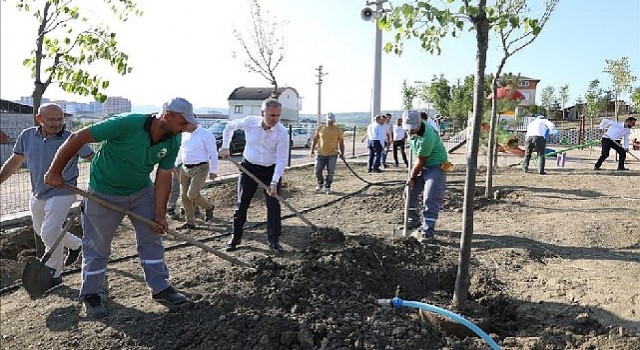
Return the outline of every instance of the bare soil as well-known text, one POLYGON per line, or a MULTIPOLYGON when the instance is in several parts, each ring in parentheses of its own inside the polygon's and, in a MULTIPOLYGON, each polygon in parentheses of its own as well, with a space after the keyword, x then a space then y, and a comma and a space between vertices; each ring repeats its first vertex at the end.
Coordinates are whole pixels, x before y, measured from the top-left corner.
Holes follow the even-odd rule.
MULTIPOLYGON (((170 308, 152 301, 139 266, 131 223, 125 220, 115 238, 108 273, 108 316, 102 320, 85 316, 78 298, 80 262, 64 275, 64 286, 32 301, 22 288, 6 287, 1 295, 1 349, 488 349, 488 345, 477 336, 439 316, 409 308, 392 309, 378 305, 375 300, 397 296, 405 300, 420 301, 454 311, 480 325, 503 349, 640 349, 640 247, 638 187, 640 172, 590 171, 593 155, 582 153, 569 157, 566 169, 547 164, 548 175, 523 174, 519 167, 507 166, 519 159, 501 158, 494 180, 495 190, 491 198, 485 198, 483 165, 477 175, 468 302, 462 309, 453 309, 451 303, 457 269, 462 222, 464 166, 458 164, 448 176, 448 186, 434 241, 423 245, 414 238, 398 235, 403 215, 402 180, 406 177, 404 168, 391 168, 381 174, 368 175, 362 163, 350 162, 354 170, 373 186, 357 178, 341 163, 338 168, 333 194, 315 193, 313 170, 309 166, 286 170, 283 197, 321 230, 315 232, 283 206, 283 256, 272 255, 266 243, 265 210, 262 198, 254 198, 244 241, 232 256, 250 261, 258 270, 254 271, 235 266, 204 251, 166 236, 166 257, 173 286, 188 295, 192 302, 170 308)), ((216 204, 214 223, 199 222, 199 229, 187 233, 220 250, 226 242, 236 196, 234 181, 208 187, 205 194, 216 204)), ((19 280, 25 255, 34 255, 32 230, 26 227, 4 232, 0 239, 1 276, 3 288, 19 280)), ((637 163, 628 166, 637 170, 637 163)))

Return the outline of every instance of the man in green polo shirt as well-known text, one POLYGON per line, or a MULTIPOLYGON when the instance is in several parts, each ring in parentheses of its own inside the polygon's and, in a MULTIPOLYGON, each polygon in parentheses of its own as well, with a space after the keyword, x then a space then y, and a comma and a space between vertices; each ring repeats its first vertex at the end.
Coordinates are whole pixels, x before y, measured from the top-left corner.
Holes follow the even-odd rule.
MULTIPOLYGON (((164 249, 160 234, 167 231, 166 207, 171 185, 171 174, 180 144, 180 134, 197 122, 191 103, 182 98, 175 98, 163 105, 162 110, 155 116, 128 113, 116 116, 73 133, 57 152, 45 178, 45 182, 54 187, 61 187, 64 180, 60 174, 67 163, 82 145, 95 142, 102 142, 91 164, 88 192, 119 207, 155 221, 156 225, 152 227, 131 218, 135 229, 139 255, 145 279, 155 301, 171 304, 179 304, 186 301, 186 297, 172 288, 168 283, 169 272, 164 260, 164 249), (151 181, 150 174, 158 163, 155 182, 151 181)), ((97 317, 103 317, 108 314, 100 296, 104 291, 103 282, 111 249, 111 242, 118 226, 125 214, 107 209, 85 198, 83 202, 82 221, 84 231, 83 246, 82 284, 80 294, 87 314, 97 317)))
POLYGON ((411 170, 406 184, 409 188, 409 216, 407 224, 407 229, 421 228, 422 240, 427 241, 433 238, 435 226, 438 217, 446 186, 446 174, 443 166, 448 159, 446 150, 436 130, 427 125, 426 121, 422 121, 419 112, 415 110, 409 110, 403 118, 404 125, 410 136, 409 144, 416 160, 411 170), (418 197, 422 191, 423 194, 422 222, 418 212, 418 197))

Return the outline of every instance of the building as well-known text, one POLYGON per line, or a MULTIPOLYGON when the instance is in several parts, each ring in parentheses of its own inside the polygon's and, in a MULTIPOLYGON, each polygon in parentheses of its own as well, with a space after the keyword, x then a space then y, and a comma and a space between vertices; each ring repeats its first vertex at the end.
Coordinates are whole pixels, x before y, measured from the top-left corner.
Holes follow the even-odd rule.
POLYGON ((131 112, 131 106, 132 108, 131 102, 129 99, 117 96, 109 96, 104 104, 103 108, 103 112, 110 116, 121 113, 131 112))
MULTIPOLYGON (((271 96, 272 88, 264 87, 246 87, 242 86, 233 90, 228 98, 229 108, 229 118, 233 120, 252 115, 260 115, 260 110, 262 102, 266 99, 271 96)), ((282 103, 282 112, 281 121, 285 126, 292 125, 296 126, 299 122, 300 100, 298 92, 293 87, 279 87, 276 92, 276 98, 282 103)))
POLYGON ((527 107, 536 105, 536 93, 537 85, 541 80, 537 79, 521 76, 516 89, 519 92, 524 96, 524 99, 520 101, 519 107, 527 107))

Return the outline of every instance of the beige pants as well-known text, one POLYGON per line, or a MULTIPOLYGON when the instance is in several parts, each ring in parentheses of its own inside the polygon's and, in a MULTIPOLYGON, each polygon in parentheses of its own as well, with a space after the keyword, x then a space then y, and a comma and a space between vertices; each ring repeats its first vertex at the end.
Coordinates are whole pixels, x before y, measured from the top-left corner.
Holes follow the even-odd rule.
POLYGON ((180 167, 180 172, 181 196, 183 205, 185 210, 186 222, 195 225, 195 207, 196 205, 206 210, 211 209, 212 205, 200 194, 201 190, 204 185, 209 173, 209 163, 205 163, 191 168, 186 168, 184 165, 180 167))

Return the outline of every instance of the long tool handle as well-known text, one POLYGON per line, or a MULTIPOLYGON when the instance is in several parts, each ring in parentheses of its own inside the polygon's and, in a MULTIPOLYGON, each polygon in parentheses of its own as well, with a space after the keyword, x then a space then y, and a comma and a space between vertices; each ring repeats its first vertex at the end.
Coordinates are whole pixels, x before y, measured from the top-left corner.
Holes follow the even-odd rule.
MULTIPOLYGON (((250 263, 233 257, 229 255, 214 249, 198 241, 187 235, 183 234, 169 228, 166 232, 175 237, 200 248, 215 255, 220 258, 236 265, 251 269, 255 269, 250 263)), ((124 214, 130 217, 145 223, 151 226, 156 226, 155 222, 131 211, 125 210, 76 187, 65 182, 64 187, 74 193, 78 194, 107 208, 124 214)))
MULTIPOLYGON (((313 230, 316 231, 317 227, 303 216, 303 215, 283 199, 276 193, 272 196, 275 198, 281 203, 283 204, 299 218, 307 225, 313 230)), ((247 175, 253 180, 261 186, 267 192, 271 189, 266 185, 259 179, 255 175, 250 172, 233 158, 229 157, 228 159, 235 165, 245 174, 247 175)))
POLYGON ((69 218, 67 222, 63 228, 62 229, 61 233, 57 238, 54 243, 48 251, 46 251, 42 258, 41 257, 40 261, 42 264, 46 263, 50 258, 53 252, 57 247, 60 243, 64 237, 66 233, 71 227, 73 223, 76 219, 78 216, 78 214, 74 214, 71 218, 69 218))
POLYGON ((640 161, 640 158, 639 158, 632 153, 628 150, 625 151, 632 156, 634 158, 639 161, 640 161))

